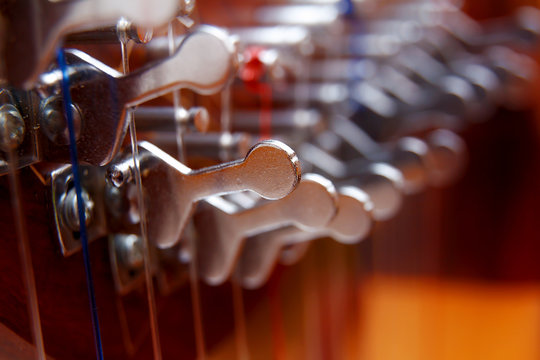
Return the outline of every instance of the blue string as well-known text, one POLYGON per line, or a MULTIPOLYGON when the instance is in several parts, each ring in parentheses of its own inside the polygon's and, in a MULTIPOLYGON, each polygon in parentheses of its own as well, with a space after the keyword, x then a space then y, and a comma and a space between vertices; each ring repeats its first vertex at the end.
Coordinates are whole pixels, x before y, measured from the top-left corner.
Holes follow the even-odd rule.
POLYGON ((341 14, 345 16, 346 17, 353 17, 354 15, 354 5, 352 0, 342 0, 339 4, 341 14))
POLYGON ((86 276, 87 290, 89 299, 91 314, 96 356, 98 360, 103 360, 103 354, 101 336, 99 324, 93 279, 89 254, 87 233, 85 221, 84 201, 82 197, 82 189, 80 179, 80 173, 77 152, 74 125, 72 109, 72 101, 70 93, 68 70, 66 63, 63 48, 57 49, 57 61, 62 73, 62 92, 64 100, 64 110, 66 115, 69 135, 69 146, 72 168, 74 184, 76 192, 80 227, 80 238, 86 276))

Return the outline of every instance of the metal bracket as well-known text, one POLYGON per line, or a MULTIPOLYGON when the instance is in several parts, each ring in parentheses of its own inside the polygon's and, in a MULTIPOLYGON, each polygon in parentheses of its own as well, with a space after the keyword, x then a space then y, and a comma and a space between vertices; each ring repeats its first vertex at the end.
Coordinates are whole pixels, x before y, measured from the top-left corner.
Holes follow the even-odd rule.
MULTIPOLYGON (((77 202, 73 184, 71 165, 64 165, 49 174, 50 180, 51 198, 55 225, 62 254, 67 257, 80 250, 81 246, 78 228, 79 221, 76 206, 77 202)), ((104 202, 105 174, 104 170, 100 168, 84 166, 81 169, 81 179, 85 204, 88 240, 90 242, 107 234, 106 219, 106 210, 104 202)))
MULTIPOLYGON (((33 93, 29 92, 5 89, 0 89, 0 115, 4 120, 10 111, 14 111, 19 119, 22 123, 18 127, 19 134, 7 134, 12 140, 15 135, 17 136, 17 147, 13 149, 17 163, 16 167, 21 168, 36 163, 39 157, 38 153, 36 125, 34 123, 37 99, 33 93)), ((8 156, 2 146, 0 146, 0 176, 7 174, 9 170, 8 156)), ((13 131, 13 125, 3 124, 2 127, 13 131)))

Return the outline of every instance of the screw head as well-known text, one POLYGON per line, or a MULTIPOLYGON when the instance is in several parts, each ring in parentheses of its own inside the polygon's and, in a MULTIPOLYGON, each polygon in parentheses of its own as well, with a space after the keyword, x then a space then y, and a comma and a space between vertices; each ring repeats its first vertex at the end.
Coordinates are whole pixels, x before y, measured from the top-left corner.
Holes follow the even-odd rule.
MULTIPOLYGON (((60 200, 61 204, 61 210, 62 218, 67 227, 68 227, 73 231, 78 231, 80 227, 80 222, 78 210, 78 202, 75 188, 71 188, 60 200)), ((90 196, 86 190, 82 189, 81 193, 84 205, 85 218, 85 222, 87 225, 91 223, 93 215, 94 203, 90 196)))
POLYGON ((2 150, 7 152, 16 148, 24 141, 25 123, 20 113, 14 105, 10 104, 5 104, 0 107, 0 147, 2 150))
MULTIPOLYGON (((40 121, 43 131, 49 139, 51 141, 59 145, 65 145, 69 144, 69 133, 67 123, 67 119, 64 113, 64 103, 62 97, 54 96, 44 100, 40 106, 40 121)), ((76 140, 78 140, 81 131, 82 117, 80 110, 75 104, 71 104, 71 109, 73 116, 76 140)))

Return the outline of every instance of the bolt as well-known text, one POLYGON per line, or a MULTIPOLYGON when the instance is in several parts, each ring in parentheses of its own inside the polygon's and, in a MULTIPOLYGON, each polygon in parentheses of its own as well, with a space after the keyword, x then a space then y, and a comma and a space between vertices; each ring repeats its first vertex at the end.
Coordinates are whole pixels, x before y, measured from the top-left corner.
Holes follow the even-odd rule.
POLYGON ((139 269, 143 267, 144 261, 144 257, 143 250, 142 241, 141 237, 133 234, 123 235, 124 234, 119 234, 115 236, 115 245, 117 256, 121 263, 129 269, 139 269))
POLYGON ((148 43, 152 39, 153 35, 153 29, 149 28, 138 27, 133 24, 125 18, 121 18, 117 23, 116 28, 116 33, 118 37, 119 41, 125 44, 130 40, 134 41, 135 43, 144 44, 148 43))
POLYGON ((24 138, 25 128, 25 124, 20 113, 14 105, 10 104, 5 104, 0 107, 0 147, 2 150, 7 152, 16 148, 21 144, 24 138))
MULTIPOLYGON (((79 215, 78 210, 78 204, 76 192, 75 188, 71 188, 60 200, 60 206, 63 222, 73 231, 78 231, 80 227, 79 215)), ((85 222, 87 225, 90 224, 93 215, 94 203, 86 191, 83 188, 81 193, 83 201, 85 216, 85 222)))
POLYGON ((131 165, 133 161, 126 161, 111 166, 107 172, 107 178, 114 187, 119 188, 123 186, 132 180, 132 176, 133 174, 131 165))
MULTIPOLYGON (((69 134, 66 117, 64 113, 64 106, 63 99, 57 96, 53 96, 44 100, 40 106, 40 120, 42 128, 49 140, 59 145, 64 145, 69 144, 69 134)), ((82 119, 81 112, 75 104, 71 104, 71 109, 73 117, 76 141, 79 138, 81 129, 82 119)))
POLYGON ((196 3, 196 1, 194 0, 182 0, 181 5, 182 10, 184 11, 186 15, 188 15, 194 10, 196 3))

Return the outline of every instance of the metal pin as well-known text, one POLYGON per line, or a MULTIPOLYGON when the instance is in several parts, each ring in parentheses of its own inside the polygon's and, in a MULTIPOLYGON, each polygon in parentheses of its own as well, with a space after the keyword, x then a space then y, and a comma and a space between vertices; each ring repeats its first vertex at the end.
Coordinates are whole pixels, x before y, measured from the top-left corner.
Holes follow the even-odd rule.
MULTIPOLYGON (((186 133, 184 136, 184 147, 188 153, 222 162, 240 158, 252 147, 255 142, 255 137, 242 133, 208 133, 204 134, 198 133, 186 133)), ((160 148, 169 153, 174 154, 176 149, 176 134, 170 132, 161 131, 157 132, 153 132, 147 136, 147 139, 160 148)))
POLYGON ((188 109, 180 108, 176 109, 173 107, 155 107, 146 106, 142 107, 138 107, 134 113, 134 117, 139 131, 175 130, 174 122, 179 121, 182 125, 194 128, 199 132, 204 133, 208 132, 211 124, 209 113, 204 107, 193 107, 188 109))

